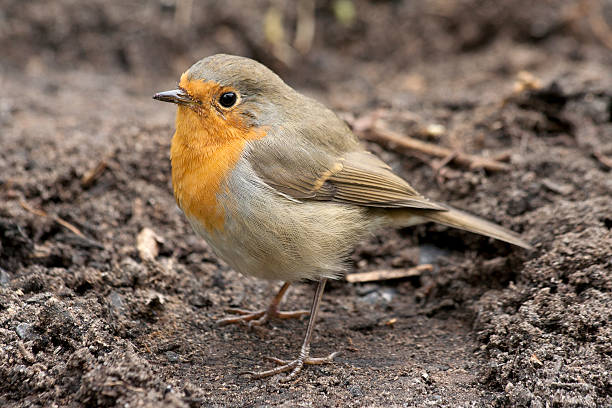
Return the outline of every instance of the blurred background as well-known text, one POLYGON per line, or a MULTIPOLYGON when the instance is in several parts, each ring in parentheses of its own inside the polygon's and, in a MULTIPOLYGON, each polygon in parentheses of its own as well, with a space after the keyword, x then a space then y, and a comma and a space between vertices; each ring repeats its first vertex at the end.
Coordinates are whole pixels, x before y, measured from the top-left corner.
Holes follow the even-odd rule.
MULTIPOLYGON (((610 20, 612 4, 604 0, 489 1, 485 0, 441 0, 419 1, 384 0, 300 0, 206 1, 200 0, 114 1, 95 0, 84 2, 74 0, 32 1, 2 0, 0 11, 0 40, 3 68, 35 74, 45 69, 66 71, 75 69, 114 74, 128 74, 136 81, 144 81, 154 77, 176 77, 199 58, 219 52, 238 54, 258 59, 300 87, 324 88, 360 77, 364 86, 380 86, 403 91, 424 91, 426 85, 417 76, 426 74, 425 66, 447 60, 452 56, 473 53, 502 44, 537 48, 542 53, 552 53, 573 60, 583 59, 612 47, 610 20), (398 73, 404 74, 404 81, 393 81, 398 73), (416 72, 413 77, 405 73, 416 72)), ((500 73, 524 68, 525 61, 508 60, 508 54, 500 51, 497 56, 500 73)))
MULTIPOLYGON (((612 0, 220 0, 0 0, 0 406, 194 407, 207 406, 460 406, 589 407, 612 406, 612 327, 609 322, 612 297, 612 0), (305 321, 282 321, 257 331, 215 326, 225 307, 257 308, 266 304, 271 290, 265 282, 242 277, 218 260, 205 243, 194 234, 175 204, 170 180, 169 145, 174 126, 175 107, 152 100, 153 93, 175 88, 181 73, 200 58, 220 52, 255 58, 274 70, 293 87, 326 103, 346 120, 363 142, 426 196, 478 214, 520 233, 537 248, 529 253, 469 233, 428 225, 377 234, 359 246, 351 256, 349 272, 406 271, 406 279, 365 283, 331 282, 324 298, 313 346, 315 355, 343 350, 336 364, 307 368, 298 383, 283 387, 269 381, 251 381, 240 372, 270 367, 263 356, 290 357, 300 343, 305 321)), ((286 300, 287 309, 308 308, 312 288, 307 283, 292 285, 286 300)))

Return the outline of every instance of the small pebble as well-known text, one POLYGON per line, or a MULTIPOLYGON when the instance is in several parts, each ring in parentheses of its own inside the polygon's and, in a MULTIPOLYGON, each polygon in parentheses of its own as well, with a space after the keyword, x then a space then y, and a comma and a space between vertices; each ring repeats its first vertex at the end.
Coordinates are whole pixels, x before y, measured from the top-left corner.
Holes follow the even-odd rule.
POLYGON ((10 279, 10 274, 9 276, 8 272, 1 268, 0 269, 0 286, 5 286, 9 283, 10 279))
POLYGON ((360 397, 364 395, 362 390, 359 386, 355 385, 356 386, 350 386, 348 389, 352 396, 355 397, 360 397))
POLYGON ((109 298, 111 305, 113 308, 122 314, 125 312, 124 303, 122 299, 122 297, 119 293, 115 291, 111 291, 109 298))
POLYGON ((361 297, 359 300, 371 304, 387 304, 391 302, 397 292, 391 288, 386 288, 384 289, 379 289, 367 294, 367 295, 361 297))
POLYGON ((446 250, 433 245, 426 244, 421 246, 420 247, 419 260, 419 264, 435 264, 440 257, 446 256, 450 253, 446 250))
POLYGON ((16 332, 21 339, 26 341, 34 339, 36 337, 36 333, 34 329, 31 324, 27 323, 20 323, 16 328, 16 332))
POLYGON ((178 354, 172 351, 167 351, 165 354, 168 361, 174 363, 174 362, 178 362, 180 357, 179 356, 178 354))
POLYGON ((378 290, 379 289, 379 285, 373 284, 366 284, 364 285, 360 285, 356 287, 356 292, 358 296, 365 296, 374 292, 378 290))

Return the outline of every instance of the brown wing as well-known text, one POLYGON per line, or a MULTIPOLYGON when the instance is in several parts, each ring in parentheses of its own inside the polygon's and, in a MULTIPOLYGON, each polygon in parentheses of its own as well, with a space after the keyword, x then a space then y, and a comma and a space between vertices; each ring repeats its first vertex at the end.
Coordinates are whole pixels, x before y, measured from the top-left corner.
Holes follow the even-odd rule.
POLYGON ((445 211, 445 208, 428 200, 422 196, 405 181, 393 173, 388 165, 369 152, 363 151, 349 153, 316 172, 311 169, 296 176, 288 177, 288 172, 284 171, 276 172, 272 171, 258 172, 259 176, 269 185, 284 194, 299 200, 309 199, 314 200, 333 201, 368 207, 393 208, 411 208, 428 209, 445 211))

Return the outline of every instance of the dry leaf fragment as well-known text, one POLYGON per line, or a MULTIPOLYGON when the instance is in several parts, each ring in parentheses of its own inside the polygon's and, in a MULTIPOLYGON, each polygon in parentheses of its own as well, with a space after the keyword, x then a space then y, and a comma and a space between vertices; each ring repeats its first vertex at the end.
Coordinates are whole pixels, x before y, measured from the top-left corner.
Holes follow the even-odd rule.
POLYGON ((143 261, 148 260, 154 260, 157 256, 159 252, 158 242, 161 242, 160 238, 157 235, 152 229, 144 227, 140 232, 137 237, 137 248, 140 257, 143 261))

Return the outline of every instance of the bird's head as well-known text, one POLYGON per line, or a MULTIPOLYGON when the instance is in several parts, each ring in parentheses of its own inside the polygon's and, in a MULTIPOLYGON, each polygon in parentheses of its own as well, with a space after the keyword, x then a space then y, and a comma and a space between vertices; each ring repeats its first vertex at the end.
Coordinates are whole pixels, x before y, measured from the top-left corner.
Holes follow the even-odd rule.
POLYGON ((196 114, 200 120, 207 122, 211 125, 217 123, 243 130, 247 130, 253 127, 261 127, 276 120, 283 110, 278 108, 288 103, 296 93, 275 74, 262 64, 247 58, 221 54, 217 54, 198 61, 182 74, 178 88, 173 90, 157 93, 153 98, 160 101, 175 103, 179 106, 179 115, 187 115, 188 111, 196 114))

